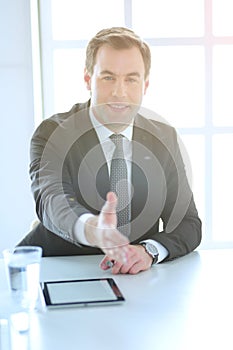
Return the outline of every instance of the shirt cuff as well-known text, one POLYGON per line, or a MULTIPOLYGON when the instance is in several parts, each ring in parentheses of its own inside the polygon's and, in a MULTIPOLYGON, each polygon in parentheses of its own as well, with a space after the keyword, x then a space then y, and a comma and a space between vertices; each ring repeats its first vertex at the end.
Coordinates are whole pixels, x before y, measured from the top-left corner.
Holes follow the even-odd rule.
POLYGON ((78 242, 84 245, 91 246, 91 245, 87 240, 85 236, 85 224, 88 219, 95 216, 95 215, 87 213, 80 216, 79 218, 76 222, 74 226, 74 235, 78 242))
POLYGON ((167 249, 160 243, 156 241, 151 239, 146 239, 148 240, 144 240, 141 242, 139 243, 146 242, 153 244, 157 249, 159 254, 158 256, 158 259, 156 263, 157 264, 162 261, 167 257, 169 253, 167 249))

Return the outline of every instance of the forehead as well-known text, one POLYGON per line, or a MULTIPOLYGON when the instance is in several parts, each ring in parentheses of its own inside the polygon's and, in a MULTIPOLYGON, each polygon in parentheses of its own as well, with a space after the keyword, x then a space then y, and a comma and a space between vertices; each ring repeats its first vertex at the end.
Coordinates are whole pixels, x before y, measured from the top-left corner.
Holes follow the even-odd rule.
POLYGON ((104 45, 99 48, 97 52, 95 66, 94 70, 99 73, 104 70, 109 70, 116 74, 128 74, 131 72, 137 72, 143 75, 145 70, 143 59, 140 50, 135 46, 128 49, 116 49, 108 45, 104 45))

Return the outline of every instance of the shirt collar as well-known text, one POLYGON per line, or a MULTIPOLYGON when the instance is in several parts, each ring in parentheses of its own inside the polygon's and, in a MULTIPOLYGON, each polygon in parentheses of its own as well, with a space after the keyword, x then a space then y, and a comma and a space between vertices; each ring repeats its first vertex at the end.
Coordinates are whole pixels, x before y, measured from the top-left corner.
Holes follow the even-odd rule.
MULTIPOLYGON (((89 113, 91 121, 94 127, 100 141, 100 143, 101 143, 107 140, 113 133, 112 131, 107 128, 96 119, 93 113, 90 108, 90 110, 89 113)), ((128 139, 130 141, 132 141, 133 129, 133 123, 131 123, 125 130, 121 132, 121 136, 122 135, 128 139)))

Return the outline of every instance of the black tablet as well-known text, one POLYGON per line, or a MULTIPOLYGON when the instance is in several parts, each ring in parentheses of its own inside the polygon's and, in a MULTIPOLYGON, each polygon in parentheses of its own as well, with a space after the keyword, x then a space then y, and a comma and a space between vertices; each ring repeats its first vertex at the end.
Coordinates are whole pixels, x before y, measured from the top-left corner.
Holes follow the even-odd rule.
POLYGON ((71 307, 81 306, 98 305, 111 305, 121 303, 125 300, 115 281, 111 278, 98 278, 94 279, 69 280, 63 281, 51 281, 43 282, 41 285, 45 301, 48 308, 71 307))

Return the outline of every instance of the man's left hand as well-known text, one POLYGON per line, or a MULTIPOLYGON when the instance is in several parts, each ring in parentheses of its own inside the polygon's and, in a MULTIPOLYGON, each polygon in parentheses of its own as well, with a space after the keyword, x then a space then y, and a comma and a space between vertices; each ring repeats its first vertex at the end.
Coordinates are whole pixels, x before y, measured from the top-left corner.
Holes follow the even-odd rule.
MULTIPOLYGON (((123 263, 116 261, 113 262, 112 271, 113 274, 136 274, 142 271, 148 270, 151 266, 152 262, 152 257, 148 254, 143 246, 139 245, 129 245, 127 261, 126 263, 123 263)), ((111 259, 106 255, 103 259, 100 264, 100 266, 104 271, 112 267, 108 265, 108 263, 111 259)))

